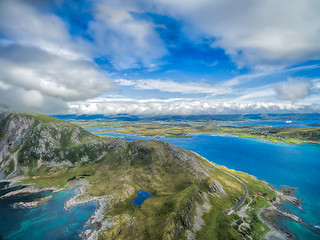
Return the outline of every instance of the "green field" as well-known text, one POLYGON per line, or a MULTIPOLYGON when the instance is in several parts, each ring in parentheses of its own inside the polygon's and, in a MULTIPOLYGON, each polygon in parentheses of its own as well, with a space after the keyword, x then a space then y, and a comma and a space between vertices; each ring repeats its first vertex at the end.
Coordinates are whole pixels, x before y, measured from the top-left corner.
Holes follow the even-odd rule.
POLYGON ((101 121, 97 122, 93 122, 89 121, 90 126, 88 127, 84 126, 83 121, 81 125, 92 130, 99 128, 110 128, 112 129, 98 130, 93 133, 98 135, 102 133, 112 132, 123 133, 128 133, 139 134, 145 136, 162 136, 170 138, 182 138, 191 137, 189 133, 208 133, 225 135, 226 134, 234 135, 242 137, 264 139, 274 142, 280 141, 291 144, 310 143, 320 144, 320 127, 286 127, 254 128, 248 125, 238 126, 226 126, 216 127, 216 122, 212 121, 206 122, 193 122, 173 123, 153 121, 151 122, 105 122, 101 121))

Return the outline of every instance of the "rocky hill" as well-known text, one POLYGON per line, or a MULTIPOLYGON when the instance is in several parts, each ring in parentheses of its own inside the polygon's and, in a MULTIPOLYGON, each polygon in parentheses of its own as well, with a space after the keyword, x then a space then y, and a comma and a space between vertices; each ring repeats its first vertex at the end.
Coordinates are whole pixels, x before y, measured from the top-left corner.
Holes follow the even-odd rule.
POLYGON ((67 210, 73 205, 93 200, 98 201, 100 207, 93 217, 89 222, 95 226, 94 230, 85 232, 83 237, 94 239, 194 239, 198 238, 209 239, 239 239, 248 238, 259 239, 267 232, 268 227, 261 222, 258 217, 259 209, 265 205, 268 200, 264 199, 257 203, 257 208, 242 216, 235 214, 225 214, 239 202, 244 193, 243 185, 229 173, 235 175, 245 183, 250 194, 257 192, 265 192, 274 197, 274 192, 263 183, 246 174, 232 171, 210 163, 198 155, 163 141, 146 141, 138 140, 127 142, 122 139, 106 138, 100 138, 87 132, 81 128, 64 121, 41 115, 19 114, 0 115, 0 179, 11 179, 17 176, 24 176, 23 183, 33 184, 38 188, 52 187, 62 188, 72 181, 78 179, 85 180, 88 184, 83 186, 81 194, 67 204, 67 210), (139 207, 129 202, 136 197, 138 190, 146 190, 154 195, 148 199, 139 207))
POLYGON ((81 128, 64 121, 42 115, 11 114, 7 115, 2 114, 0 118, 0 178, 16 176, 21 173, 27 173, 34 168, 38 168, 42 165, 51 167, 56 166, 73 166, 80 162, 91 161, 98 160, 104 156, 108 141, 102 141, 81 128))

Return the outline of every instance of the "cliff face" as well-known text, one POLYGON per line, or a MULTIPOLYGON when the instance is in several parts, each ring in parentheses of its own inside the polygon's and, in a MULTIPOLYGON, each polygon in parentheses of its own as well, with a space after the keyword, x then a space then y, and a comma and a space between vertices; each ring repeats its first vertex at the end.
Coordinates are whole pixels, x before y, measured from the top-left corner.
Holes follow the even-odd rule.
POLYGON ((40 115, 12 114, 7 115, 1 115, 0 120, 0 179, 12 177, 22 173, 26 174, 31 168, 38 168, 42 165, 55 166, 73 166, 79 162, 99 159, 103 154, 103 149, 109 141, 103 141, 87 132, 81 128, 63 121, 49 117, 40 115))

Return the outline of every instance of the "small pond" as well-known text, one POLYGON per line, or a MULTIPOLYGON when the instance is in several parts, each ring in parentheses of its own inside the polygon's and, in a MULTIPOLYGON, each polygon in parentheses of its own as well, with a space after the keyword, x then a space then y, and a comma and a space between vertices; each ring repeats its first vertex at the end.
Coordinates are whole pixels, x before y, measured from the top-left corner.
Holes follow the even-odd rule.
POLYGON ((154 196, 150 193, 146 191, 142 190, 141 190, 137 192, 138 194, 137 198, 136 198, 132 201, 130 202, 132 203, 139 207, 140 207, 145 200, 154 196))

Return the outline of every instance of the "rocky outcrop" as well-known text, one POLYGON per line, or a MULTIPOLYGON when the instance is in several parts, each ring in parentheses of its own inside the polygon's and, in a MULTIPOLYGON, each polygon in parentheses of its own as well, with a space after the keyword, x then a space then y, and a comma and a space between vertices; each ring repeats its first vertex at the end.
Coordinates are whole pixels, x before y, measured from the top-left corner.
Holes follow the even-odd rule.
POLYGON ((18 168, 17 154, 17 150, 19 150, 20 145, 24 142, 27 137, 30 127, 34 123, 34 119, 18 115, 14 116, 10 115, 4 117, 4 114, 0 123, 0 179, 2 179, 6 176, 13 172, 17 172, 18 168))
POLYGON ((175 146, 170 143, 163 141, 156 141, 159 143, 164 146, 166 150, 172 154, 175 159, 176 162, 182 167, 186 167, 190 173, 194 175, 198 179, 200 180, 208 178, 209 174, 207 169, 201 162, 197 157, 197 154, 193 154, 189 151, 180 148, 175 146))
POLYGON ((212 207, 209 201, 208 196, 206 193, 203 193, 202 200, 203 198, 203 203, 201 204, 198 202, 194 203, 196 204, 196 214, 194 217, 193 221, 192 232, 196 233, 198 231, 202 228, 201 227, 205 225, 204 221, 202 219, 204 213, 208 213, 212 207))
POLYGON ((296 190, 295 188, 288 186, 281 186, 281 192, 282 194, 280 195, 282 200, 292 205, 301 209, 301 199, 300 199, 295 196, 296 190))
POLYGON ((28 202, 18 202, 12 205, 13 208, 35 208, 37 207, 41 204, 47 201, 53 197, 51 195, 49 196, 38 198, 32 201, 28 202))
POLYGON ((64 204, 64 208, 67 210, 69 210, 74 206, 78 205, 82 205, 89 202, 96 201, 100 198, 99 197, 87 196, 76 196, 70 199, 64 204))
POLYGON ((210 191, 210 192, 215 193, 218 195, 226 195, 226 193, 222 186, 219 182, 214 179, 209 179, 208 182, 208 187, 210 191))
POLYGON ((10 115, 1 120, 0 137, 1 135, 0 148, 0 163, 2 163, 6 157, 26 139, 28 131, 30 130, 30 126, 34 123, 34 119, 30 118, 19 115, 12 116, 10 115))
POLYGON ((12 191, 4 195, 0 196, 0 200, 1 199, 17 195, 28 194, 38 193, 41 192, 46 191, 50 191, 57 192, 62 190, 59 190, 54 187, 43 188, 41 189, 33 187, 26 187, 21 189, 13 191, 12 191))

